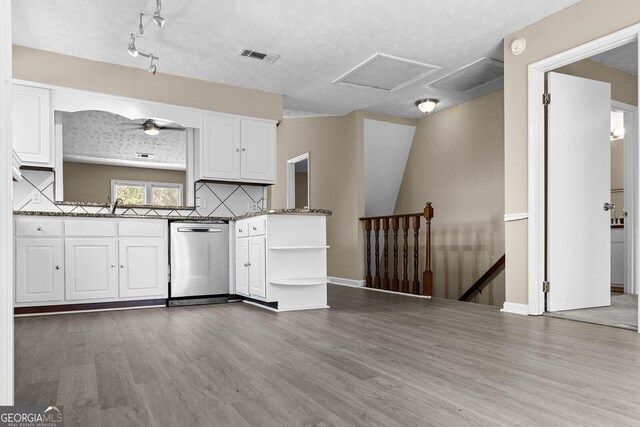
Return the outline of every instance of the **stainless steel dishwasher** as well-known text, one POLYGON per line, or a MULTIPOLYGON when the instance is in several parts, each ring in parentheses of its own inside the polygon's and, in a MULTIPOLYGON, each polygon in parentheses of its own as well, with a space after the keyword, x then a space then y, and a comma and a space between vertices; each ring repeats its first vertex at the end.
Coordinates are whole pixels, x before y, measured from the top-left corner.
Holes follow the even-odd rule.
POLYGON ((168 305, 173 306, 227 302, 229 291, 229 224, 222 221, 202 222, 193 222, 182 221, 170 223, 170 288, 168 305))

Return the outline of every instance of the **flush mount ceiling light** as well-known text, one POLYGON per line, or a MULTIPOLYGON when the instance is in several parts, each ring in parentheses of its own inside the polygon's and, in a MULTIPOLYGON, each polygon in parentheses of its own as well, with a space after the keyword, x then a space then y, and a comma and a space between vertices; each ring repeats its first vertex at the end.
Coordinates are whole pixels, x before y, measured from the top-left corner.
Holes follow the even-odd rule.
POLYGON ((150 53, 148 54, 144 53, 137 48, 135 43, 136 41, 136 37, 143 34, 146 26, 143 21, 144 16, 152 16, 150 21, 147 21, 147 25, 152 21, 155 22, 158 27, 162 28, 165 22, 165 18, 161 16, 161 0, 156 0, 156 8, 152 15, 151 13, 139 12, 138 27, 138 34, 131 33, 130 40, 128 46, 128 52, 131 56, 136 57, 141 56, 146 58, 150 58, 150 64, 148 68, 149 73, 155 75, 157 70, 154 60, 159 60, 159 58, 150 53))
POLYGON ((439 102, 439 100, 435 99, 422 99, 415 102, 415 105, 419 108, 421 112, 427 114, 433 111, 436 107, 439 102))

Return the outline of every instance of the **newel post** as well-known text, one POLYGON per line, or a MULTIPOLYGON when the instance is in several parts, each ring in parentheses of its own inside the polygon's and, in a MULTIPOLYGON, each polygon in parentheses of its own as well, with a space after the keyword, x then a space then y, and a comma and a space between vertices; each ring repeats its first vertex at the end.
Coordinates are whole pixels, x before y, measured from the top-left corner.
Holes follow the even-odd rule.
POLYGON ((425 232, 426 236, 425 255, 425 270, 423 274, 423 295, 428 296, 432 296, 433 288, 433 273, 431 269, 431 220, 432 220, 434 211, 431 202, 427 202, 423 214, 426 220, 426 227, 425 232))

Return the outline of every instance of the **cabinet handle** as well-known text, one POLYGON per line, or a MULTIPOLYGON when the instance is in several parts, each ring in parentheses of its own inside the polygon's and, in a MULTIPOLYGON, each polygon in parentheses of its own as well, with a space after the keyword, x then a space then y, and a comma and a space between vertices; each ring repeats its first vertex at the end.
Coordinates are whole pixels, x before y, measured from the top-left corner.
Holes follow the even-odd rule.
POLYGON ((257 227, 252 227, 253 229, 253 231, 257 231, 257 227))
POLYGON ((111 264, 113 265, 110 265, 111 268, 115 268, 115 265, 111 264))
POLYGON ((124 267, 124 265, 120 265, 120 268, 123 269, 124 267))
POLYGON ((246 264, 248 268, 249 267, 251 266, 251 263, 250 262, 246 264))
POLYGON ((241 233, 244 231, 242 229, 238 229, 238 232, 241 233))
POLYGON ((234 151, 238 152, 241 150, 237 149, 234 151))
POLYGON ((244 266, 247 267, 249 266, 248 263, 244 263, 244 266))
POLYGON ((37 226, 37 231, 42 231, 42 227, 40 225, 38 228, 37 226))
POLYGON ((55 268, 56 270, 60 270, 61 268, 61 266, 60 265, 56 265, 55 268))
POLYGON ((243 153, 245 151, 247 150, 244 148, 242 148, 243 153))

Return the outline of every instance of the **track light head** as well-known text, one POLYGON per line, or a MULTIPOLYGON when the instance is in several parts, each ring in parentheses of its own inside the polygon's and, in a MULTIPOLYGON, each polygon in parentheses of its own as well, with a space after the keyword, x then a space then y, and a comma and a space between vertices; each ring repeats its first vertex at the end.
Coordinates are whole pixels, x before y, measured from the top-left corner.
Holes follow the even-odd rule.
POLYGON ((128 47, 128 51, 131 56, 136 57, 137 57, 139 53, 135 45, 135 37, 133 33, 132 33, 128 47))
POLYGON ((144 33, 144 29, 143 22, 142 22, 144 14, 141 11, 139 14, 139 26, 138 30, 140 35, 141 35, 144 33))
POLYGON ((155 12, 153 17, 153 21, 161 28, 162 28, 165 22, 165 18, 161 17, 158 12, 155 12))
POLYGON ((156 74, 157 69, 155 64, 154 63, 154 59, 160 59, 155 57, 154 57, 152 53, 149 54, 150 60, 150 65, 148 69, 148 72, 154 75, 156 74))

